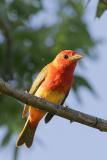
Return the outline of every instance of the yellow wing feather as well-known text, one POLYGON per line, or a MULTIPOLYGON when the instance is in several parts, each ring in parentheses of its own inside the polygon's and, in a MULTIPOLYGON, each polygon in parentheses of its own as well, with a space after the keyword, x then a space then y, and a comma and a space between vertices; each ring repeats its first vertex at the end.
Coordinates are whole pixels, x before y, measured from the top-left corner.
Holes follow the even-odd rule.
MULTIPOLYGON (((29 92, 30 94, 34 95, 43 81, 44 81, 47 73, 48 67, 48 65, 46 65, 40 72, 36 78, 35 79, 33 83, 29 92)), ((22 118, 24 118, 29 110, 29 106, 25 104, 24 107, 22 114, 22 118)))

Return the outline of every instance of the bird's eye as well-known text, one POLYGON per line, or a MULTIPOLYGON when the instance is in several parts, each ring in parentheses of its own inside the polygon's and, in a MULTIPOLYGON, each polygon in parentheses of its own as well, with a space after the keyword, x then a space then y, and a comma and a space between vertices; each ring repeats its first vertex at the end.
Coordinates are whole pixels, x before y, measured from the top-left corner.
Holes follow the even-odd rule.
POLYGON ((68 55, 64 55, 64 58, 67 59, 68 59, 68 55))

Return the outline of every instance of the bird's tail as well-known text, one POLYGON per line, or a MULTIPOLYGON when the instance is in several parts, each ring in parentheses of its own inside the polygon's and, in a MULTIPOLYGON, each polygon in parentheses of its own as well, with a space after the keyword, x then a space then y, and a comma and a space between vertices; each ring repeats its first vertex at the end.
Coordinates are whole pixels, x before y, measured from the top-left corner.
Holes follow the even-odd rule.
POLYGON ((32 127, 30 122, 29 117, 28 118, 23 129, 19 135, 18 140, 17 138, 16 146, 20 146, 24 144, 29 148, 30 147, 31 147, 33 140, 36 129, 38 125, 38 123, 34 126, 36 127, 32 127))

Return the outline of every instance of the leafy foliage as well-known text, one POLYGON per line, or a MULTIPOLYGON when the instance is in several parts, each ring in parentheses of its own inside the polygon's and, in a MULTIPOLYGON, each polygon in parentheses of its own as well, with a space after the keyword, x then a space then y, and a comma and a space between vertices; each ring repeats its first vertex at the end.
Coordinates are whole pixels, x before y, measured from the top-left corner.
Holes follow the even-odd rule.
MULTIPOLYGON (((46 64, 53 59, 53 58, 60 50, 67 49, 71 49, 75 50, 76 49, 81 48, 84 53, 91 59, 90 49, 94 47, 95 43, 91 37, 86 24, 83 20, 84 9, 84 5, 82 1, 76 1, 64 0, 51 3, 57 3, 57 9, 52 17, 56 19, 54 23, 50 23, 44 19, 44 22, 38 27, 33 27, 31 21, 35 20, 38 24, 41 18, 41 16, 37 22, 37 16, 41 13, 49 12, 47 11, 44 4, 41 0, 0 0, 0 76, 4 79, 9 82, 14 86, 20 88, 24 90, 28 89, 32 82, 32 77, 46 64)), ((10 98, 0 95, 0 102, 1 107, 0 118, 0 126, 5 126, 8 128, 7 132, 2 141, 2 146, 7 145, 13 134, 17 133, 18 129, 19 131, 23 124, 21 117, 21 112, 22 110, 20 106, 21 104, 14 100, 10 98)), ((86 78, 85 78, 78 75, 75 77, 76 81, 74 88, 75 94, 78 94, 78 90, 80 86, 84 88, 84 86, 92 92, 94 91, 86 78)), ((14 158, 16 159, 17 150, 15 150, 14 158)))
POLYGON ((93 88, 86 78, 84 77, 79 76, 81 75, 75 75, 74 77, 74 81, 73 88, 72 88, 75 94, 78 101, 81 102, 81 98, 79 92, 80 88, 83 88, 81 87, 88 89, 88 90, 96 95, 96 94, 93 88))
POLYGON ((99 0, 97 8, 96 16, 99 17, 107 10, 107 1, 105 0, 99 0))

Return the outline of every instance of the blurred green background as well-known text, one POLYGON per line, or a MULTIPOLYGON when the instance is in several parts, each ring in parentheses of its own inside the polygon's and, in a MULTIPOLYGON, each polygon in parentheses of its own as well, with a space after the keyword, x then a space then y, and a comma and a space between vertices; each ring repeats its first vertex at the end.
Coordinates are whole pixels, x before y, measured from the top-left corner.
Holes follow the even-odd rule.
MULTIPOLYGON (((41 18, 40 15, 45 13, 46 9, 42 0, 0 0, 0 77, 15 87, 24 90, 29 89, 32 83, 35 74, 39 72, 42 67, 51 61, 56 54, 62 50, 67 49, 77 50, 82 52, 86 54, 87 58, 91 61, 94 59, 95 62, 98 57, 98 52, 96 55, 95 47, 98 42, 93 39, 90 34, 88 30, 87 25, 83 19, 84 13, 85 8, 87 7, 88 3, 84 5, 84 1, 79 0, 75 1, 67 0, 57 1, 56 6, 53 13, 53 18, 49 19, 41 18)), ((3 139, 0 140, 1 147, 7 146, 10 141, 13 135, 18 133, 22 127, 24 123, 21 117, 22 108, 20 106, 22 104, 13 99, 6 96, 0 95, 0 127, 5 126, 7 129, 3 139)), ((86 77, 84 77, 78 74, 75 74, 75 82, 73 88, 74 93, 80 102, 81 98, 78 91, 79 91, 80 87, 83 87, 95 94, 95 90, 86 77)), ((106 3, 103 3, 103 1, 99 1, 96 12, 96 16, 101 16, 104 11, 107 7, 106 3)), ((17 155, 17 150, 15 147, 13 159, 16 159, 17 155)), ((79 67, 85 68, 84 62, 81 62, 79 67)))

